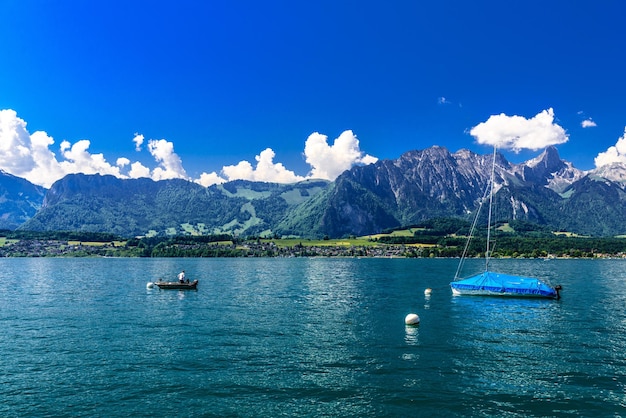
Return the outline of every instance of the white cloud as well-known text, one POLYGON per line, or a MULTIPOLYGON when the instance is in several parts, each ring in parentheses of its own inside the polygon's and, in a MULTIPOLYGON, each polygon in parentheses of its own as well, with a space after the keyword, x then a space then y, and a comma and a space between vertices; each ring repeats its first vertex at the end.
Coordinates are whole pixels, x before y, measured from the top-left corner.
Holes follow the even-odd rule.
POLYGON ((254 176, 254 169, 248 161, 242 160, 237 165, 225 166, 222 169, 222 171, 229 180, 241 179, 248 180, 253 180, 254 176))
MULTIPOLYGON (((149 142, 149 150, 158 165, 153 171, 137 162, 131 164, 129 159, 125 157, 118 158, 115 165, 110 164, 101 153, 93 154, 89 152, 90 141, 85 139, 77 141, 73 144, 66 140, 62 141, 57 155, 51 149, 55 142, 45 131, 38 131, 30 134, 26 128, 27 124, 13 109, 0 110, 0 169, 16 176, 24 178, 33 183, 48 188, 56 181, 70 173, 101 174, 109 174, 122 178, 150 177, 156 180, 167 178, 187 178, 180 159, 174 151, 172 143, 162 140, 149 142), (121 171, 130 165, 130 171, 126 174, 121 171)), ((136 133, 133 139, 136 149, 140 150, 144 136, 136 133)))
MULTIPOLYGON (((32 146, 30 136, 26 130, 26 124, 23 120, 19 119, 14 111, 10 110, 2 110, 0 113, 0 163, 5 171, 18 176, 28 172, 36 165, 35 161, 30 151, 32 146)), ((47 135, 43 142, 49 142, 47 135)))
POLYGON ((63 141, 61 145, 61 153, 66 161, 59 162, 65 174, 74 173, 97 174, 110 174, 118 177, 122 176, 118 167, 108 164, 103 154, 90 154, 88 151, 90 144, 90 140, 81 140, 70 146, 69 142, 63 141))
POLYGON ((41 183, 42 179, 40 178, 41 172, 37 170, 40 161, 45 166, 54 171, 61 174, 61 168, 55 162, 54 158, 49 156, 51 154, 47 147, 55 142, 44 132, 37 132, 31 136, 26 129, 26 122, 18 117, 15 111, 8 109, 0 111, 0 168, 9 173, 19 177, 26 178, 32 182, 41 183))
POLYGON ((359 142, 356 136, 351 130, 346 130, 336 139, 331 147, 327 141, 329 137, 316 132, 310 135, 306 140, 304 153, 306 158, 306 162, 312 166, 312 170, 310 174, 310 178, 318 178, 331 180, 335 180, 341 173, 357 164, 368 164, 375 163, 378 159, 372 156, 363 154, 359 147, 359 142))
POLYGON ((175 153, 173 143, 162 139, 160 140, 148 140, 148 149, 150 153, 155 159, 159 166, 153 170, 151 177, 155 180, 171 179, 176 178, 188 178, 182 164, 180 157, 175 153))
POLYGON ((591 119, 586 119, 581 122, 581 126, 584 128, 592 127, 596 127, 598 125, 591 119))
MULTIPOLYGON (((156 180, 179 178, 190 180, 183 166, 182 160, 174 150, 174 144, 164 139, 147 141, 147 149, 156 163, 156 168, 150 168, 137 161, 133 162, 125 156, 117 158, 114 164, 109 163, 102 153, 93 154, 89 150, 91 142, 85 138, 74 143, 62 140, 56 153, 51 150, 56 141, 44 131, 38 131, 30 134, 26 128, 26 122, 17 116, 15 110, 0 110, 0 169, 16 176, 24 178, 35 184, 49 188, 54 182, 71 173, 99 174, 109 174, 122 178, 139 178, 144 177, 156 180)), ((207 186, 237 179, 284 183, 291 183, 310 178, 319 178, 333 180, 344 171, 357 164, 367 164, 376 162, 377 158, 364 154, 359 148, 359 141, 351 131, 344 131, 334 142, 332 146, 328 144, 326 136, 318 133, 311 134, 306 140, 304 154, 312 169, 308 176, 301 176, 286 168, 282 163, 274 162, 276 154, 270 147, 257 154, 255 166, 247 161, 242 161, 237 164, 223 167, 220 174, 203 172, 195 182, 207 186)), ((136 151, 141 151, 145 140, 143 134, 135 133, 132 140, 136 151)))
POLYGON ((238 179, 256 181, 283 183, 291 183, 304 180, 304 177, 298 176, 292 171, 286 169, 282 163, 274 163, 275 152, 271 148, 267 148, 255 157, 257 164, 255 168, 247 161, 240 161, 237 165, 225 166, 222 170, 228 180, 234 180, 238 179))
POLYGON ((446 106, 457 106, 460 108, 464 107, 463 106, 462 103, 456 103, 445 97, 442 96, 437 98, 437 102, 439 105, 446 106))
POLYGON ((221 177, 215 172, 208 173, 204 172, 200 175, 200 178, 194 181, 199 184, 205 187, 208 187, 215 184, 221 184, 227 181, 221 177))
MULTIPOLYGON (((55 143, 52 138, 42 131, 38 131, 30 135, 30 152, 33 158, 34 164, 33 168, 28 172, 21 175, 12 173, 24 178, 35 184, 41 185, 48 188, 54 181, 61 178, 66 174, 57 160, 55 154, 48 148, 55 143)), ((0 142, 3 140, 0 137, 0 142)))
POLYGON ((54 144, 54 140, 43 131, 37 131, 31 135, 26 128, 26 122, 17 116, 16 112, 10 109, 0 111, 0 168, 11 174, 24 178, 35 184, 50 187, 52 183, 69 173, 97 173, 119 175, 119 168, 108 164, 102 154, 91 155, 87 151, 90 142, 82 139, 72 146, 66 140, 61 143, 60 151, 65 160, 59 162, 49 147, 54 144))
POLYGON ((141 151, 143 142, 144 142, 144 136, 140 134, 136 133, 133 139, 134 144, 135 142, 135 147, 136 151, 141 151))
POLYGON ((202 173, 201 177, 196 182, 207 187, 211 185, 239 179, 245 180, 284 183, 291 183, 304 180, 308 178, 317 178, 333 180, 344 171, 357 164, 368 164, 376 162, 377 158, 364 154, 359 148, 359 142, 352 131, 346 130, 337 138, 332 146, 328 145, 326 136, 316 132, 310 135, 306 140, 304 153, 308 164, 312 167, 311 173, 305 177, 297 175, 292 171, 286 169, 282 163, 274 163, 275 152, 271 148, 267 148, 255 157, 256 166, 245 160, 235 165, 224 166, 222 169, 223 177, 214 172, 210 173, 202 173))
POLYGON ((554 113, 552 108, 541 112, 532 118, 528 119, 520 116, 508 116, 504 114, 490 116, 488 120, 479 124, 470 130, 470 134, 475 137, 478 143, 490 145, 512 150, 518 152, 523 149, 538 150, 548 146, 560 144, 568 141, 568 136, 563 128, 554 122, 554 113))
POLYGON ((116 164, 118 167, 122 168, 130 164, 130 160, 129 159, 124 157, 121 157, 117 159, 116 164))
POLYGON ((626 128, 625 126, 624 135, 618 139, 615 145, 610 147, 604 152, 599 153, 594 160, 595 164, 597 168, 614 163, 622 163, 626 164, 626 128))
POLYGON ((128 174, 129 177, 134 179, 138 178, 142 178, 144 177, 149 178, 151 177, 150 172, 150 168, 146 167, 139 162, 135 162, 131 164, 131 168, 128 174))

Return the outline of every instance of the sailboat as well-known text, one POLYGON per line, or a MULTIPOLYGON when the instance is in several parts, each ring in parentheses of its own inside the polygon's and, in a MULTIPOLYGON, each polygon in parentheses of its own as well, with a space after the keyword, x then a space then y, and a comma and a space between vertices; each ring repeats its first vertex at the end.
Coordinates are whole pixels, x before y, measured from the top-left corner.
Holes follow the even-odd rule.
POLYGON ((489 270, 489 263, 491 255, 490 240, 494 186, 496 154, 496 147, 494 146, 491 176, 490 182, 480 202, 479 207, 470 230, 469 236, 456 272, 454 280, 450 284, 453 295, 511 296, 516 297, 526 297, 559 299, 561 286, 553 287, 537 278, 500 273, 489 270), (489 195, 489 205, 486 250, 485 254, 486 262, 484 271, 466 278, 459 278, 466 257, 470 241, 476 226, 481 208, 486 199, 487 191, 489 195))

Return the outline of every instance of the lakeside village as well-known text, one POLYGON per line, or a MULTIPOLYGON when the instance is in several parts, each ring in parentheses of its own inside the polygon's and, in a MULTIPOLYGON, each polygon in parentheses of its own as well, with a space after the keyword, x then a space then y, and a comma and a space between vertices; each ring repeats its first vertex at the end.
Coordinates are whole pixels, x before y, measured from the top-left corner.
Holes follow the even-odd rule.
MULTIPOLYGON (((91 236, 89 240, 63 239, 46 239, 34 238, 20 239, 0 237, 0 257, 353 257, 404 258, 449 258, 460 257, 464 247, 461 242, 420 243, 388 243, 376 238, 357 238, 330 240, 264 239, 207 241, 197 239, 200 237, 180 237, 120 240, 96 240, 91 236)), ((501 240, 497 249, 491 256, 497 258, 626 258, 626 238, 562 238, 544 239, 518 238, 501 240)), ((469 248, 470 257, 484 257, 480 250, 481 240, 475 239, 476 243, 469 248)))

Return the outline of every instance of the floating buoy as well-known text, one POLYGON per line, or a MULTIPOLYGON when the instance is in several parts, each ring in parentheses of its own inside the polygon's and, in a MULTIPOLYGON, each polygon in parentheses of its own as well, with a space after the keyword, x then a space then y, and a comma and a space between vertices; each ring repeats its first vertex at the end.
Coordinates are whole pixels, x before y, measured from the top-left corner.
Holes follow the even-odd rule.
POLYGON ((426 295, 430 295, 432 291, 432 289, 431 288, 427 288, 426 290, 425 288, 424 294, 426 295))
POLYGON ((409 314, 405 317, 405 324, 408 325, 416 325, 420 323, 420 319, 418 315, 413 313, 409 314))
POLYGON ((149 282, 146 284, 146 288, 148 289, 152 289, 154 287, 154 283, 153 282, 149 282))

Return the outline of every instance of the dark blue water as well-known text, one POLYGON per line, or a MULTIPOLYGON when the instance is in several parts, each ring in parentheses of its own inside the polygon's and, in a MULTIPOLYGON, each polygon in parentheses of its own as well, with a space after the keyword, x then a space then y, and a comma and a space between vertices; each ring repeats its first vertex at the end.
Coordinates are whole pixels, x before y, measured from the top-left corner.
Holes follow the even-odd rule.
POLYGON ((512 273, 536 275, 564 286, 561 301, 452 296, 448 284, 456 269, 456 260, 353 259, 0 259, 2 287, 0 299, 0 415, 10 417, 37 416, 455 416, 626 416, 626 262, 615 260, 498 260, 493 268, 512 273), (146 288, 146 283, 160 277, 171 279, 183 268, 190 279, 200 279, 199 291, 166 291, 146 288), (404 316, 415 312, 422 318, 420 327, 405 327, 404 316), (425 297, 424 288, 434 289, 430 298, 425 297))

